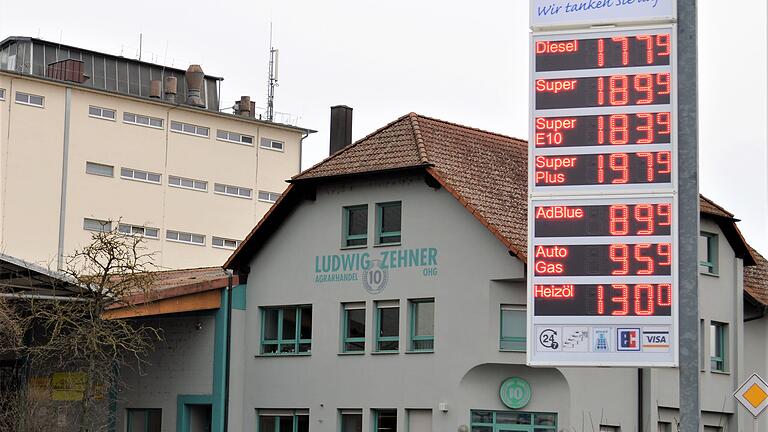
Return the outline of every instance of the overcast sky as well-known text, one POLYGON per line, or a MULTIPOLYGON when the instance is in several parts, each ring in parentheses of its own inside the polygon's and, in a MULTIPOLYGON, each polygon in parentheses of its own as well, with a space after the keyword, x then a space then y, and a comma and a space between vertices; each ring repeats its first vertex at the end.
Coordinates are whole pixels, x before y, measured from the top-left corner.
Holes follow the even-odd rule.
MULTIPOLYGON (((134 58, 138 52, 139 33, 143 33, 143 59, 185 68, 189 63, 199 63, 207 73, 225 77, 222 87, 223 107, 246 94, 265 107, 270 23, 274 23, 273 44, 280 49, 279 86, 276 92, 275 110, 289 115, 298 125, 320 131, 305 140, 303 167, 308 167, 328 155, 329 106, 342 103, 354 108, 354 140, 359 138, 410 111, 521 138, 528 137, 528 1, 391 0, 386 2, 326 0, 318 1, 134 1, 127 5, 98 4, 79 0, 33 2, 38 13, 30 13, 31 2, 0 0, 0 37, 17 35, 37 37, 134 58)), ((765 255, 768 251, 768 174, 766 83, 766 0, 717 1, 699 1, 700 107, 700 191, 737 215, 746 239, 765 255)))

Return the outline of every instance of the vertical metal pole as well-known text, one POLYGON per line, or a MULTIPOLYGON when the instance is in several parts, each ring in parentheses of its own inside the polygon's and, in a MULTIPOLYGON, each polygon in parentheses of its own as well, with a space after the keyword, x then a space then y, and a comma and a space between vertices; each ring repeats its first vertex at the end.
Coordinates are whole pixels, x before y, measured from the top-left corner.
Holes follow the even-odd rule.
POLYGON ((680 428, 680 432, 699 432, 700 425, 699 358, 698 261, 699 212, 698 169, 697 44, 697 9, 696 0, 677 0, 677 13, 678 19, 677 36, 678 146, 679 238, 679 359, 680 428))

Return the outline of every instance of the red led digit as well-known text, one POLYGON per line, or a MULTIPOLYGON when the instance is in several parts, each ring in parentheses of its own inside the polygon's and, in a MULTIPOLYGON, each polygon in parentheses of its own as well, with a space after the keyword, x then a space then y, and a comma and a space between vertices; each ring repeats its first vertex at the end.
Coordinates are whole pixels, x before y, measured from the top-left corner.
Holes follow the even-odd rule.
POLYGON ((604 39, 600 38, 602 39, 598 39, 597 43, 598 47, 597 60, 597 66, 602 67, 605 65, 604 56, 604 39))
POLYGON ((616 184, 624 184, 628 182, 629 178, 629 170, 628 155, 625 153, 614 153, 609 156, 609 165, 612 170, 620 173, 620 177, 612 180, 611 183, 616 184))
POLYGON ((597 82, 597 101, 598 105, 604 105, 605 101, 605 90, 604 77, 598 77, 597 82))
POLYGON ((643 251, 650 248, 652 246, 649 244, 642 243, 640 244, 636 244, 634 248, 634 256, 635 260, 639 263, 644 263, 646 267, 645 269, 639 269, 637 272, 638 275, 650 275, 654 274, 654 264, 652 258, 642 255, 643 251))
POLYGON ((656 36, 656 45, 664 49, 656 54, 662 56, 668 56, 671 54, 671 50, 670 35, 668 34, 660 34, 656 36))
POLYGON ((611 300, 613 303, 617 303, 621 305, 621 309, 612 311, 611 315, 618 316, 623 316, 629 314, 629 289, 628 285, 624 284, 614 284, 610 286, 615 290, 621 290, 621 295, 612 297, 611 300))
POLYGON ((636 234, 639 235, 649 235, 653 234, 654 230, 654 216, 653 205, 649 204, 639 204, 635 206, 634 213, 634 217, 637 221, 646 225, 644 229, 639 229, 636 234))
POLYGON ((604 144, 604 126, 605 128, 604 122, 605 124, 604 115, 603 117, 602 115, 597 117, 597 138, 598 144, 604 144))
POLYGON ((609 248, 609 254, 611 261, 620 265, 620 269, 613 270, 611 273, 613 275, 627 275, 629 270, 629 251, 628 245, 624 244, 612 244, 609 248))
POLYGON ((654 48, 653 37, 650 35, 639 35, 635 37, 639 41, 644 41, 646 44, 646 64, 652 64, 654 59, 654 48))
POLYGON ((657 204, 657 213, 659 217, 659 223, 658 221, 659 226, 671 226, 671 204, 657 204))
POLYGON ((646 178, 648 182, 653 182, 654 178, 654 154, 649 152, 638 152, 637 155, 638 157, 646 159, 646 178))
POLYGON ((628 87, 628 77, 625 75, 615 75, 610 77, 609 82, 609 93, 610 105, 625 105, 629 102, 628 87))
POLYGON ((636 114, 637 118, 645 121, 645 125, 637 125, 636 129, 638 132, 645 133, 645 137, 637 140, 637 144, 648 144, 653 142, 654 138, 654 130, 653 119, 654 115, 649 113, 640 113, 636 114))
POLYGON ((648 284, 639 284, 634 287, 634 309, 635 315, 642 316, 654 315, 654 290, 652 285, 648 284), (646 297, 645 301, 643 301, 643 291, 645 291, 646 297))
POLYGON ((671 93, 670 73, 660 73, 656 75, 656 83, 659 87, 657 94, 661 95, 666 95, 671 93))
POLYGON ((670 243, 658 243, 657 246, 657 256, 665 258, 665 261, 660 261, 657 265, 664 266, 671 266, 671 247, 670 243))
POLYGON ((620 44, 622 51, 622 65, 629 65, 629 47, 628 38, 624 37, 612 37, 612 41, 620 44))
POLYGON ((640 74, 634 76, 634 89, 638 92, 645 92, 645 97, 637 100, 636 103, 639 105, 648 104, 652 104, 654 99, 653 90, 653 80, 652 75, 648 74, 640 74))
POLYGON ((598 155, 597 158, 598 169, 597 170, 597 182, 601 184, 604 183, 605 178, 604 167, 604 156, 602 155, 598 155))
POLYGON ((658 284, 657 289, 657 302, 658 306, 663 307, 667 307, 671 306, 672 300, 672 289, 671 284, 664 283, 662 284, 658 284))
POLYGON ((603 315, 605 311, 604 296, 604 289, 603 285, 598 285, 597 288, 597 311, 598 315, 603 315))
POLYGON ((629 122, 627 114, 616 114, 610 116, 609 120, 610 136, 610 144, 615 145, 620 145, 627 144, 629 140, 629 129, 628 124, 629 122))
POLYGON ((665 126, 665 128, 659 130, 659 134, 664 135, 669 135, 671 132, 670 112, 661 112, 656 114, 656 122, 661 126, 665 126))
POLYGON ((671 155, 669 151, 661 151, 656 154, 656 161, 660 168, 658 172, 660 174, 671 174, 671 155))
POLYGON ((628 234, 628 219, 629 213, 627 205, 612 205, 609 209, 609 231, 611 235, 619 236, 628 234))

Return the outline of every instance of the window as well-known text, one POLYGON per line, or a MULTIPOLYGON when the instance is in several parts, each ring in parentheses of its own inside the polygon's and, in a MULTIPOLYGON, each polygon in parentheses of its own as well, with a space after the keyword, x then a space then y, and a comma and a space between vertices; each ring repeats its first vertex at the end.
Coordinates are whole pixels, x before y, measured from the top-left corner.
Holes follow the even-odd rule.
POLYGON ((555 432, 557 429, 557 413, 536 413, 516 411, 505 411, 471 410, 471 423, 470 427, 472 432, 488 432, 500 430, 504 430, 504 425, 514 425, 514 430, 528 432, 555 432))
POLYGON ((710 325, 710 366, 712 371, 727 372, 727 342, 728 328, 727 324, 713 321, 710 325))
POLYGON ((89 218, 84 218, 84 224, 83 226, 85 230, 93 231, 98 232, 107 232, 111 231, 112 227, 111 226, 111 222, 105 220, 101 220, 89 218))
POLYGON ((111 177, 113 177, 114 173, 114 167, 110 165, 103 164, 92 162, 86 162, 86 173, 96 175, 111 177))
POLYGON ((105 119, 114 121, 116 118, 116 111, 111 109, 94 106, 89 106, 89 116, 95 118, 105 119))
POLYGON ((308 410, 259 410, 258 415, 258 424, 257 431, 262 432, 309 432, 309 414, 308 410))
POLYGON ((343 231, 344 235, 343 244, 344 247, 359 246, 365 246, 367 243, 367 224, 368 220, 367 205, 343 207, 343 231))
POLYGON ((260 145, 261 148, 278 151, 284 151, 284 142, 279 141, 267 138, 261 138, 260 145))
POLYGON ((218 129, 217 132, 217 140, 232 142, 252 146, 254 140, 253 136, 245 135, 233 132, 218 129))
POLYGON ((343 304, 343 323, 342 330, 343 334, 342 345, 342 352, 349 353, 362 353, 365 349, 365 333, 366 307, 364 302, 350 303, 343 304))
POLYGON ((159 184, 161 183, 161 174, 148 172, 144 171, 127 168, 121 168, 121 178, 152 183, 159 184))
POLYGON ((218 237, 212 237, 212 246, 218 248, 229 249, 234 250, 239 246, 240 242, 239 240, 230 239, 218 237))
POLYGON ((699 263, 700 272, 716 275, 718 272, 718 238, 717 234, 702 232, 701 231, 699 239, 699 255, 700 265, 699 263))
POLYGON ((207 192, 207 182, 205 181, 175 176, 168 176, 168 182, 169 186, 182 188, 201 191, 207 192))
POLYGON ((214 188, 214 193, 221 194, 235 197, 251 199, 252 195, 252 189, 237 186, 222 184, 215 183, 214 188))
POLYGON ((159 118, 152 117, 126 112, 124 112, 123 118, 123 122, 125 123, 156 128, 163 129, 163 119, 159 118))
POLYGON ((159 229, 155 228, 128 224, 122 223, 118 223, 118 231, 123 234, 132 235, 156 239, 159 238, 159 229))
POLYGON ((5 100, 5 96, 6 90, 4 88, 0 88, 0 100, 5 100))
POLYGON ((526 352, 526 313, 525 306, 501 305, 500 328, 500 350, 505 351, 515 351, 526 352))
POLYGON ((599 432, 621 432, 621 430, 620 426, 606 425, 600 424, 599 427, 599 432))
POLYGON ((209 128, 201 126, 185 123, 175 121, 171 121, 171 130, 175 132, 192 135, 203 137, 209 137, 209 128))
POLYGON ((387 244, 399 244, 401 241, 401 202, 391 202, 387 203, 381 203, 377 204, 377 226, 376 244, 382 245, 387 244))
POLYGON ((340 424, 339 432, 362 432, 363 430, 362 410, 357 410, 343 409, 339 410, 340 424))
POLYGON ((397 432, 397 411, 394 409, 374 409, 372 413, 374 427, 373 432, 397 432))
POLYGON ((40 107, 44 107, 44 97, 36 95, 20 92, 16 92, 15 99, 16 103, 33 106, 40 107))
POLYGON ((671 422, 664 422, 660 421, 659 423, 658 421, 658 432, 672 432, 671 426, 671 422))
POLYGON ((435 306, 434 299, 424 299, 420 300, 410 300, 410 333, 409 350, 414 351, 422 351, 431 352, 434 348, 434 318, 435 306))
POLYGON ((311 350, 312 310, 311 306, 290 306, 288 307, 274 307, 262 308, 262 333, 261 354, 267 354, 288 355, 309 354, 311 350))
POLYGON ((382 301, 376 302, 376 343, 375 350, 378 352, 399 352, 399 302, 395 300, 393 301, 382 301))
POLYGON ((432 410, 428 409, 406 409, 406 415, 407 421, 406 430, 409 432, 433 432, 432 423, 432 410))
POLYGON ((192 244, 201 245, 205 245, 205 236, 203 235, 191 233, 168 230, 166 232, 166 239, 171 241, 192 244))
POLYGON ((259 190, 261 191, 258 191, 258 200, 261 201, 265 202, 274 203, 280 198, 281 194, 279 193, 264 191, 259 190))
POLYGON ((127 409, 127 432, 161 432, 162 409, 127 409))

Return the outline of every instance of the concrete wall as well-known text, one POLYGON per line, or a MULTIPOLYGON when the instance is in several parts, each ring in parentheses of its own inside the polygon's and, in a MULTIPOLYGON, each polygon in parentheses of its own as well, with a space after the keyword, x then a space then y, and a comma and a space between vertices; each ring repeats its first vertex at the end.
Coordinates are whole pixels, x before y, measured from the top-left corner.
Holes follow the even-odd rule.
POLYGON ((162 408, 162 432, 175 432, 177 416, 177 395, 212 395, 215 319, 213 313, 201 313, 175 317, 171 316, 147 320, 147 325, 162 328, 164 341, 157 344, 149 359, 149 363, 142 374, 135 370, 126 368, 122 372, 122 379, 127 387, 118 393, 117 420, 117 431, 126 430, 126 409, 162 408))
MULTIPOLYGON (((233 251, 212 247, 212 236, 242 240, 272 204, 257 200, 259 190, 280 193, 286 188, 285 180, 299 172, 302 133, 232 116, 221 116, 202 110, 171 106, 149 100, 128 97, 70 86, 71 96, 68 141, 66 209, 64 223, 64 254, 90 241, 91 234, 83 229, 83 218, 121 219, 126 223, 160 229, 160 239, 148 239, 147 248, 158 252, 156 265, 169 268, 221 265, 233 251), (130 168, 162 174, 161 185, 121 179, 120 167, 130 168), (176 243, 164 240, 166 229, 206 235, 205 246, 176 243), (208 192, 171 187, 167 184, 169 175, 208 181, 208 192), (164 119, 163 129, 123 123, 124 111, 164 119), (170 131, 171 120, 209 127, 209 138, 170 131), (214 182, 253 189, 251 198, 232 197, 214 193, 214 182), (254 145, 243 145, 217 139, 217 129, 253 136, 254 145), (87 161, 115 166, 113 178, 85 174, 87 161), (89 117, 90 105, 116 110, 116 121, 89 117), (284 152, 259 148, 261 136, 284 141, 284 152)), ((0 165, 4 173, 2 179, 0 243, 4 252, 30 261, 55 264, 58 242, 65 126, 66 85, 0 73, 0 88, 6 89, 6 101, 0 101, 0 165), (16 90, 45 96, 45 107, 39 108, 13 103, 16 90)))

